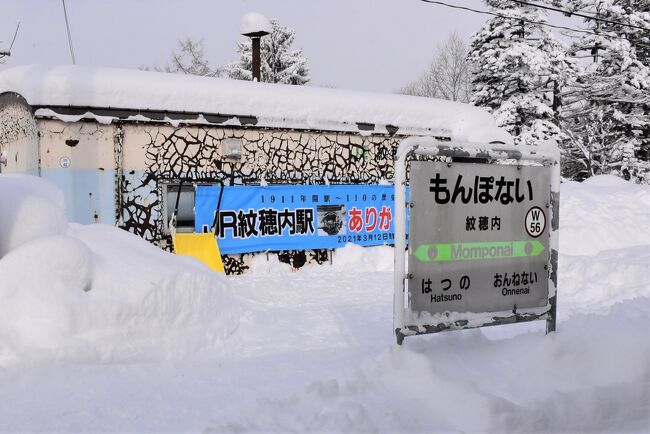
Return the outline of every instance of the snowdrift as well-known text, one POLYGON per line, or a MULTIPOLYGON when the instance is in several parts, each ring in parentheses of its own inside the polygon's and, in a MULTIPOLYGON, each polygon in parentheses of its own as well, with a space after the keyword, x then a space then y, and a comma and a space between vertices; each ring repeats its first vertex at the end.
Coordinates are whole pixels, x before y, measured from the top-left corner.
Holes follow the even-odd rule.
POLYGON ((0 366, 16 363, 32 363, 40 360, 103 361, 161 360, 185 356, 218 348, 237 326, 238 319, 232 291, 225 278, 212 272, 196 260, 166 253, 135 236, 119 229, 104 225, 84 226, 66 223, 62 194, 45 180, 29 176, 1 175, 0 180, 0 279, 0 366))
POLYGON ((581 183, 573 182, 563 183, 561 187, 561 210, 560 219, 562 232, 560 236, 560 252, 569 255, 594 255, 602 251, 613 250, 635 246, 650 245, 650 189, 647 185, 635 184, 610 175, 604 175, 591 178, 581 183))
MULTIPOLYGON (((650 425, 650 230, 650 188, 608 176, 600 176, 583 183, 568 182, 562 185, 558 323, 558 333, 545 336, 542 322, 440 334, 407 339, 400 350, 389 349, 376 356, 354 360, 335 375, 326 376, 285 397, 261 400, 246 421, 208 425, 208 430, 221 431, 324 432, 647 432, 650 425)), ((324 280, 333 274, 348 276, 353 270, 364 275, 368 286, 373 284, 372 275, 381 270, 389 271, 381 248, 361 251, 354 245, 335 253, 333 266, 305 272, 324 280)), ((366 287, 356 287, 355 292, 373 294, 366 287)), ((373 325, 360 321, 354 325, 361 328, 373 325)), ((387 295, 383 303, 388 310, 391 302, 387 295)), ((269 266, 270 271, 281 272, 281 268, 269 266)), ((354 330, 354 337, 366 335, 354 330)))
POLYGON ((351 245, 336 251, 332 265, 308 266, 295 273, 272 256, 257 255, 251 273, 230 280, 217 276, 192 259, 170 255, 121 230, 100 225, 84 226, 65 223, 59 194, 43 181, 31 178, 1 176, 0 187, 0 401, 13 404, 0 407, 0 431, 117 432, 647 432, 650 425, 650 234, 650 188, 607 177, 562 185, 557 333, 544 335, 544 321, 407 338, 399 351, 392 346, 392 252, 389 247, 363 248, 351 245), (21 365, 48 361, 25 370, 21 365))
POLYGON ((479 329, 406 341, 404 349, 390 350, 334 377, 313 382, 303 390, 285 398, 260 402, 254 411, 255 417, 242 424, 227 424, 210 427, 216 431, 277 432, 646 432, 649 425, 650 347, 648 336, 650 298, 644 297, 615 304, 606 314, 590 315, 580 314, 563 323, 558 333, 546 337, 542 332, 521 334, 509 339, 490 339, 479 329))

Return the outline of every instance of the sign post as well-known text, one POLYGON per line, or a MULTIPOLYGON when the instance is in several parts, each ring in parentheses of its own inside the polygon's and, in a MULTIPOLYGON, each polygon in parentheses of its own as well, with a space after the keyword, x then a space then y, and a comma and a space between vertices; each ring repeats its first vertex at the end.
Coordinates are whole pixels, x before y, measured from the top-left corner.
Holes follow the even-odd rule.
POLYGON ((445 143, 426 138, 409 138, 402 142, 397 152, 395 168, 395 265, 394 288, 394 332, 399 345, 405 336, 534 320, 547 320, 547 333, 555 330, 559 193, 559 155, 556 147, 535 148, 518 146, 445 143), (409 202, 405 201, 406 159, 412 155, 447 157, 437 159, 447 161, 411 161, 409 175, 411 192, 409 202), (406 212, 409 206, 409 248, 405 258, 406 212), (455 157, 482 162, 454 162, 455 157))

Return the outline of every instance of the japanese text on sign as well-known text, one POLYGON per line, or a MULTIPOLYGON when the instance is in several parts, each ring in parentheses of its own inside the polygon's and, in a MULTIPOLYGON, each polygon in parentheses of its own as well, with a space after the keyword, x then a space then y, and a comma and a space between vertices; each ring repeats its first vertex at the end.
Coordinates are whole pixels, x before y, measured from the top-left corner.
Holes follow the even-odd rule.
POLYGON ((548 235, 545 214, 550 198, 549 168, 539 166, 519 166, 413 161, 411 165, 411 202, 408 256, 410 307, 413 312, 488 312, 511 311, 523 308, 546 306, 548 290, 548 235))
POLYGON ((220 211, 215 215, 220 190, 220 186, 199 186, 196 190, 195 215, 195 232, 209 232, 216 220, 219 246, 222 253, 241 253, 271 250, 316 249, 341 247, 349 242, 367 246, 392 243, 394 239, 394 194, 391 186, 367 185, 336 185, 324 186, 304 185, 258 186, 224 187, 220 211))
MULTIPOLYGON (((433 193, 437 204, 443 204, 461 202, 465 204, 471 203, 476 204, 499 203, 505 205, 515 202, 520 203, 526 200, 533 201, 533 189, 530 179, 524 183, 520 178, 509 179, 504 176, 497 178, 493 176, 473 176, 473 182, 463 182, 463 174, 458 174, 451 190, 448 187, 448 179, 437 173, 430 180, 430 184, 429 191, 433 193)), ((470 176, 465 179, 472 179, 470 176)))

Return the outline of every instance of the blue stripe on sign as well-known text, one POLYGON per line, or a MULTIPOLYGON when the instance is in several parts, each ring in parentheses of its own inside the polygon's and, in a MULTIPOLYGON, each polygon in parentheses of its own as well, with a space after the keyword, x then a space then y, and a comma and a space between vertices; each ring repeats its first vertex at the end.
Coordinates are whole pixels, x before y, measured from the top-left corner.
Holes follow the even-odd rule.
MULTIPOLYGON (((328 186, 298 185, 276 186, 237 186, 224 188, 220 212, 217 220, 219 229, 217 234, 221 252, 225 254, 266 251, 295 250, 343 247, 348 242, 366 246, 392 244, 394 239, 394 191, 392 185, 332 185, 328 186)), ((195 232, 211 231, 221 186, 197 186, 195 200, 195 232)))

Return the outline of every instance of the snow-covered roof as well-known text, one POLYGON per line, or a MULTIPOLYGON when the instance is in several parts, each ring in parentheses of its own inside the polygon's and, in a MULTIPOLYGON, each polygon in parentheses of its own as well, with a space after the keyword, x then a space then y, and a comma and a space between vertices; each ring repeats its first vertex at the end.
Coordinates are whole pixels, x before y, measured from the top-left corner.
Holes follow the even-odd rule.
POLYGON ((37 115, 56 116, 69 122, 84 117, 95 117, 102 122, 119 116, 114 114, 121 110, 134 120, 147 119, 147 112, 165 112, 164 120, 203 123, 240 124, 241 117, 260 127, 265 127, 385 133, 447 137, 455 141, 482 142, 500 141, 511 144, 512 138, 508 133, 496 126, 493 117, 485 110, 465 104, 442 100, 393 94, 381 94, 357 91, 273 84, 135 70, 70 66, 49 67, 32 65, 11 68, 0 72, 0 93, 10 91, 20 94, 37 110, 37 115), (77 116, 62 116, 64 107, 83 109, 87 108, 102 109, 79 112, 77 116))

